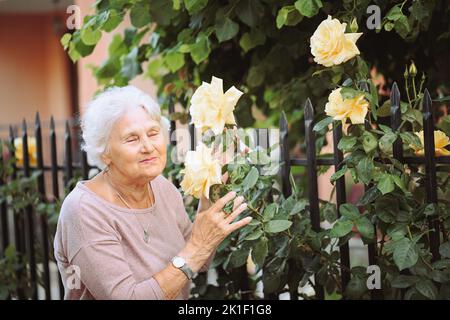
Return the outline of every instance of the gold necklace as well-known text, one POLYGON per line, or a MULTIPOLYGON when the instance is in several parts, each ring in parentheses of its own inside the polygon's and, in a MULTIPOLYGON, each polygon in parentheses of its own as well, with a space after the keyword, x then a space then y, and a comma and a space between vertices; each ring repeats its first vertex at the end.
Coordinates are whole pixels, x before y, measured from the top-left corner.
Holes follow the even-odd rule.
MULTIPOLYGON (((144 234, 143 239, 145 243, 148 243, 149 239, 149 231, 150 223, 148 224, 147 229, 144 228, 135 212, 133 212, 139 224, 143 230, 144 234)), ((111 180, 110 182, 110 178, 108 175, 108 182, 110 185, 114 190, 121 201, 131 210, 133 210, 133 208, 127 203, 123 197, 113 185, 111 180)), ((148 193, 148 196, 150 200, 151 204, 150 208, 153 213, 154 210, 154 202, 153 204, 150 196, 149 187, 149 185, 147 189, 148 193)))

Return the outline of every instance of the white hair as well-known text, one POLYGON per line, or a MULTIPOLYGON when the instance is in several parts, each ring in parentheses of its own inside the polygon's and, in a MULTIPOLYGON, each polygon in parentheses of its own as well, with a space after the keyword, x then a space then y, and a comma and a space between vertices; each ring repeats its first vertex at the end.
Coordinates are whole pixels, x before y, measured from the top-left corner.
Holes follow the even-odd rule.
POLYGON ((102 159, 102 154, 106 151, 110 133, 113 126, 127 111, 133 108, 142 107, 148 112, 152 119, 159 122, 163 134, 168 144, 169 142, 169 120, 161 115, 160 106, 148 95, 134 86, 128 86, 124 87, 112 87, 97 95, 88 105, 81 119, 82 136, 83 140, 82 149, 86 151, 89 163, 97 166, 103 170, 106 166, 102 159))

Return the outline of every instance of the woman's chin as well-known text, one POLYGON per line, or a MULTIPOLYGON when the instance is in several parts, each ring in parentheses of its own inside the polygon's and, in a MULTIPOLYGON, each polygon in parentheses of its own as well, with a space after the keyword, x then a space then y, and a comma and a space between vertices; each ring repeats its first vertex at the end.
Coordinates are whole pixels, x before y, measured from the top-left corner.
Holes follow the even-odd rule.
POLYGON ((162 173, 163 169, 161 169, 159 165, 153 164, 155 165, 146 165, 140 166, 139 174, 148 178, 155 177, 160 174, 162 173))

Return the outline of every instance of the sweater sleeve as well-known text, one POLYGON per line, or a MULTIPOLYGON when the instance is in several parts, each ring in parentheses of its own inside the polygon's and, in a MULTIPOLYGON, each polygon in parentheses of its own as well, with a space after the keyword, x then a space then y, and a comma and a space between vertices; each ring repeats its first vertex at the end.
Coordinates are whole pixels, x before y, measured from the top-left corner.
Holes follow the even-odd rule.
POLYGON ((119 241, 110 240, 112 241, 98 241, 87 245, 80 249, 73 259, 72 264, 79 267, 81 280, 86 287, 96 300, 160 300, 164 299, 164 294, 157 281, 153 277, 141 282, 136 282, 125 258, 119 241))

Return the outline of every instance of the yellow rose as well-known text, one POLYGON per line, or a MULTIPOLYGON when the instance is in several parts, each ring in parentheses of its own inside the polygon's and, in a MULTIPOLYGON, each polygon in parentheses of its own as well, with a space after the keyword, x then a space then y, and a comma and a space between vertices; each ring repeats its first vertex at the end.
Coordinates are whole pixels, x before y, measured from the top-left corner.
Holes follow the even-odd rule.
POLYGON ((322 22, 320 24, 310 39, 311 52, 314 57, 314 61, 327 67, 340 64, 349 60, 360 53, 355 43, 362 34, 363 33, 345 33, 346 23, 341 23, 336 19, 332 19, 330 15, 328 18, 322 22))
POLYGON ((182 189, 185 193, 193 196, 196 198, 201 199, 202 195, 208 199, 209 199, 209 191, 211 186, 217 184, 221 184, 222 182, 221 166, 219 160, 213 158, 212 149, 203 144, 199 144, 194 151, 188 151, 185 158, 185 168, 179 172, 184 175, 183 179, 180 185, 182 189))
POLYGON ((225 124, 236 124, 233 112, 236 104, 243 92, 240 91, 233 86, 224 93, 223 90, 223 80, 219 78, 213 77, 211 83, 203 82, 201 86, 195 91, 191 99, 190 112, 195 127, 201 129, 202 133, 211 128, 215 134, 220 134, 223 132, 225 124))
POLYGON ((363 124, 369 107, 369 103, 365 100, 364 95, 359 95, 351 99, 343 99, 340 92, 341 88, 333 90, 329 96, 328 101, 325 107, 325 113, 329 116, 333 117, 334 120, 341 120, 343 125, 348 117, 350 119, 352 124, 363 124))
MULTIPOLYGON (((29 162, 30 166, 37 166, 37 156, 36 143, 36 139, 33 137, 28 137, 28 148, 29 162)), ((23 149, 22 138, 19 137, 14 139, 15 155, 16 161, 16 165, 19 166, 23 166, 23 149)))
MULTIPOLYGON (((450 151, 445 148, 446 146, 450 144, 450 140, 448 136, 443 132, 439 130, 435 130, 434 132, 435 146, 435 156, 450 156, 450 151)), ((422 156, 424 155, 424 131, 422 130, 419 132, 414 133, 419 137, 421 143, 420 147, 414 145, 410 145, 415 151, 416 156, 417 155, 422 156)))

